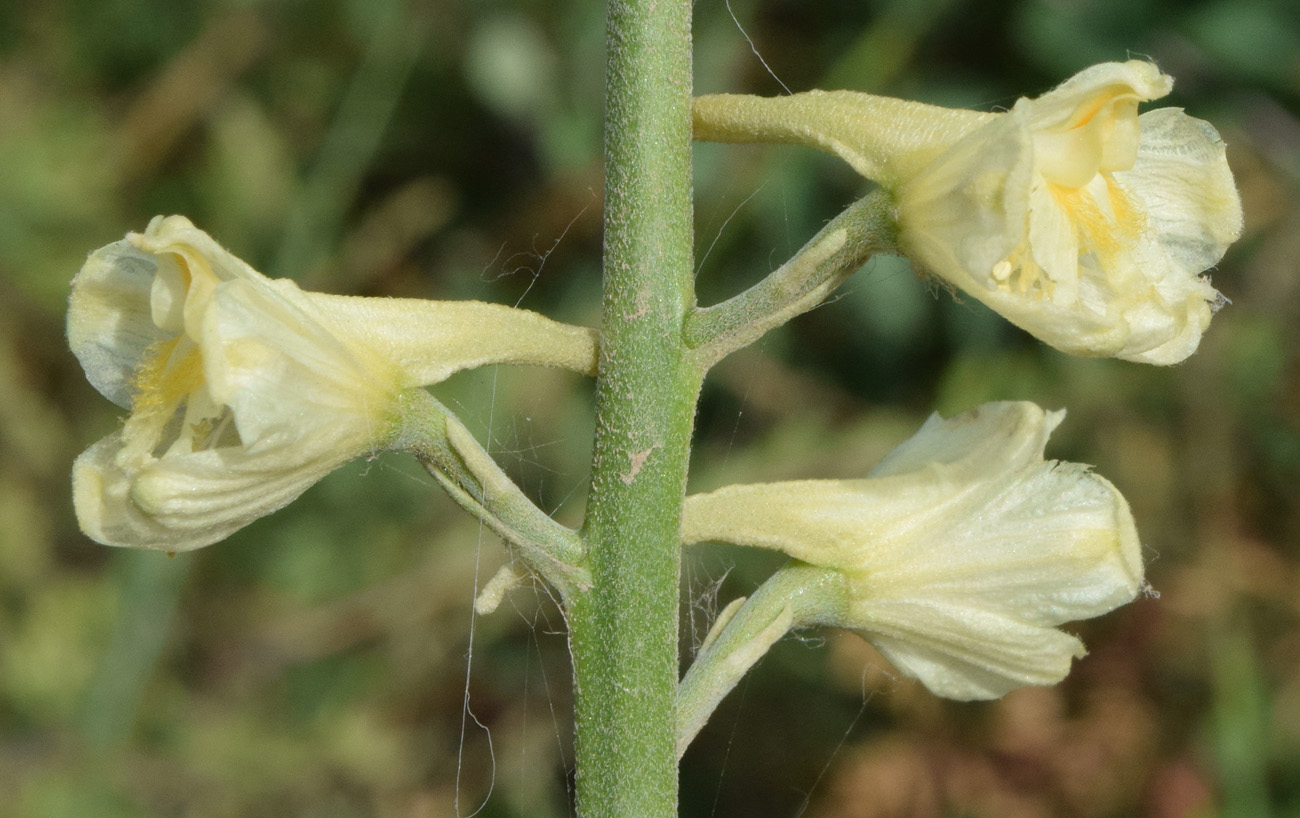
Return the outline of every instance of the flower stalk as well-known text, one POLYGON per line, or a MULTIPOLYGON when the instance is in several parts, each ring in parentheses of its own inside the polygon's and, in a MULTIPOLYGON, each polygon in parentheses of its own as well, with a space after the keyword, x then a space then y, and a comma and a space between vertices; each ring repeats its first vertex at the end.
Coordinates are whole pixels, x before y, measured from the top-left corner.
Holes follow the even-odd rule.
POLYGON ((882 191, 876 191, 851 205, 828 224, 791 259, 751 288, 722 303, 706 308, 695 308, 686 316, 685 339, 701 366, 707 368, 730 353, 752 343, 768 331, 817 306, 876 253, 896 250, 891 196, 882 191))
POLYGON ((721 613, 682 680, 678 692, 677 747, 680 758, 723 699, 774 643, 794 628, 814 624, 824 611, 847 607, 847 592, 842 575, 833 570, 792 561, 764 582, 752 596, 735 600, 721 613))
POLYGON ((592 483, 584 531, 593 586, 577 598, 567 614, 575 679, 577 811, 584 818, 671 818, 677 810, 676 695, 678 672, 679 519, 685 488, 693 418, 702 372, 690 357, 682 338, 684 316, 694 306, 690 106, 692 77, 690 0, 610 0, 607 5, 604 280, 601 355, 597 387, 592 483))
POLYGON ((394 442, 392 448, 412 453, 452 499, 509 544, 528 566, 555 587, 564 601, 591 587, 590 572, 583 566, 585 549, 577 532, 558 523, 524 495, 520 489, 500 468, 457 417, 425 390, 413 389, 402 395, 403 435, 394 442))
POLYGON ((517 558, 483 588, 475 610, 488 613, 529 569, 558 589, 568 627, 575 685, 576 803, 582 818, 671 818, 677 814, 677 761, 722 699, 784 633, 810 625, 852 629, 936 695, 962 700, 993 699, 1022 686, 1058 683, 1086 650, 1063 626, 1127 604, 1145 588, 1140 544, 1128 505, 1115 487, 1083 465, 1045 460, 1047 438, 1065 415, 1027 402, 987 404, 950 419, 933 416, 864 478, 735 485, 685 497, 693 421, 703 378, 712 364, 821 302, 876 252, 899 252, 1062 351, 1171 364, 1192 354, 1220 298, 1202 274, 1241 232, 1240 202, 1214 128, 1171 108, 1137 114, 1138 104, 1168 94, 1172 80, 1141 60, 1093 66, 1046 95, 997 114, 960 111, 849 92, 812 92, 774 99, 720 95, 691 100, 691 0, 608 0, 603 319, 600 332, 499 305, 350 297, 308 292, 256 272, 182 217, 158 217, 145 231, 95 251, 74 281, 68 316, 68 341, 96 389, 131 412, 122 427, 80 455, 73 468, 74 503, 83 531, 101 543, 173 551, 202 547, 283 506, 345 461, 386 451, 410 452, 456 502, 504 540, 517 558), (691 139, 804 143, 832 152, 881 186, 824 226, 793 258, 748 290, 710 307, 695 304, 691 139), (424 389, 463 369, 501 363, 560 367, 596 377, 596 424, 587 515, 579 532, 559 524, 527 497, 452 412, 424 389), (681 547, 703 541, 779 550, 791 559, 751 595, 725 607, 679 683, 681 547))

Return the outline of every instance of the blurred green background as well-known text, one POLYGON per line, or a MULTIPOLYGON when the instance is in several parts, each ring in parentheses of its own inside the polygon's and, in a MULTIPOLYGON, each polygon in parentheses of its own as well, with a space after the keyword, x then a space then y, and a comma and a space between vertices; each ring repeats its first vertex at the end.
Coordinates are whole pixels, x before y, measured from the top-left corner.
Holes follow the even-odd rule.
MULTIPOLYGON (((393 455, 343 468, 284 511, 211 548, 173 558, 97 547, 76 530, 68 492, 70 460, 120 422, 120 412, 88 387, 62 339, 67 284, 88 252, 164 213, 184 213, 261 271, 335 293, 490 299, 593 325, 598 320, 603 20, 599 2, 390 0, 3 0, 0 20, 0 815, 45 818, 138 816, 571 816, 570 678, 561 618, 543 588, 520 588, 493 616, 472 617, 474 591, 504 559, 502 546, 449 504, 412 461, 393 455)), ((857 637, 821 632, 783 640, 723 706, 683 762, 683 816, 1153 816, 1300 816, 1300 54, 1300 11, 1293 0, 893 0, 701 0, 696 5, 696 90, 778 93, 788 88, 846 87, 986 110, 1043 91, 1090 63, 1149 55, 1179 81, 1169 102, 1217 124, 1246 203, 1246 232, 1212 277, 1230 299, 1193 360, 1171 369, 1069 358, 1044 347, 971 301, 936 291, 894 258, 875 259, 831 301, 718 367, 701 404, 694 488, 741 480, 860 475, 935 408, 951 414, 990 399, 1029 399, 1071 412, 1048 453, 1093 464, 1131 499, 1158 595, 1076 628, 1092 649, 1064 684, 978 705, 941 702, 895 674, 857 637)), ((724 298, 779 264, 865 187, 846 166, 810 150, 702 145, 696 151, 699 288, 703 302, 724 298)), ((499 369, 464 374, 438 388, 531 495, 568 522, 581 519, 592 420, 590 383, 561 373, 499 369)), ((682 654, 687 657, 721 604, 756 587, 772 559, 721 547, 687 555, 682 654)))

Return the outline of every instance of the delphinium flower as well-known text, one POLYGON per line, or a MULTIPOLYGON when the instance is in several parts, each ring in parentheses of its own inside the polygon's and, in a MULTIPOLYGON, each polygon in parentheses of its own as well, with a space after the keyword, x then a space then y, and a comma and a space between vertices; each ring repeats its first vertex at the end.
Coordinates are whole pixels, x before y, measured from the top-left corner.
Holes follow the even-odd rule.
MULTIPOLYGON (((1085 654, 1081 640, 1057 627, 1067 622, 1097 616, 1133 599, 1144 584, 1140 547, 1129 507, 1114 486, 1084 466, 1043 459, 1044 445, 1063 415, 1024 402, 992 404, 947 420, 935 415, 863 479, 798 481, 731 486, 686 498, 683 521, 684 542, 714 541, 782 550, 796 560, 773 584, 775 596, 762 587, 750 602, 769 612, 756 611, 747 623, 743 606, 716 640, 727 644, 727 627, 742 633, 747 627, 768 644, 779 636, 768 622, 791 628, 812 624, 839 626, 859 632, 902 672, 916 678, 938 695, 962 700, 996 698, 1019 686, 1052 684, 1065 677, 1073 659, 1085 654)), ((751 663, 758 655, 734 639, 726 648, 751 663)))
POLYGON ((1173 364, 1193 353, 1222 297, 1201 274, 1216 263, 1242 230, 1241 207, 1220 136, 1210 124, 1169 107, 1138 114, 1138 104, 1168 95, 1173 80, 1146 61, 1093 65, 1037 99, 1020 99, 1004 114, 957 110, 846 91, 816 91, 779 98, 715 95, 695 100, 695 136, 703 140, 801 142, 833 152, 894 194, 899 249, 922 269, 983 302, 1050 345, 1072 354, 1115 357, 1156 364, 1173 364))
POLYGON ((93 387, 130 412, 122 427, 78 456, 73 471, 74 506, 83 532, 100 543, 179 551, 208 545, 291 501, 330 471, 359 456, 374 454, 401 441, 405 391, 442 380, 462 368, 497 362, 536 363, 591 372, 596 356, 592 331, 560 324, 533 313, 490 304, 335 296, 301 291, 292 281, 265 278, 182 217, 155 218, 144 232, 95 250, 74 280, 68 314, 68 340, 93 387))

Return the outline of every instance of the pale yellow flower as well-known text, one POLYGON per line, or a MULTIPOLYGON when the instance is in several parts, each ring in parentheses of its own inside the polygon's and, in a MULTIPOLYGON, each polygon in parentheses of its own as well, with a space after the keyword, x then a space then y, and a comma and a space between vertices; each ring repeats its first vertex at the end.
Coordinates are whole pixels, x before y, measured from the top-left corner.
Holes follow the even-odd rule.
POLYGON ((1085 653, 1082 642, 1056 627, 1068 621, 1097 616, 1133 599, 1143 585, 1140 548, 1131 514, 1118 490, 1083 466, 1043 460, 1044 443, 1064 413, 1047 413, 1031 403, 990 404, 945 421, 936 415, 862 480, 826 480, 731 486, 687 498, 683 520, 684 542, 716 541, 777 549, 807 563, 841 572, 846 593, 837 606, 808 620, 857 630, 900 670, 942 696, 963 700, 995 698, 1019 686, 1053 684, 1065 676, 1073 659, 1085 653))
POLYGON ((1200 273, 1217 262, 1240 233, 1242 222, 1240 203, 1218 134, 1210 125, 1169 107, 1137 115, 1138 102, 1165 96, 1173 82, 1147 62, 1096 65, 1038 100, 1020 100, 1008 113, 970 133, 898 190, 898 218, 902 248, 923 266, 982 301, 1049 344, 1073 354, 1106 355, 1155 364, 1175 364, 1194 352, 1222 298, 1200 273))
POLYGON ((100 543, 179 551, 214 543, 255 519, 280 508, 339 465, 393 444, 401 433, 400 396, 403 390, 438 381, 465 367, 499 361, 552 364, 589 372, 594 366, 595 344, 591 331, 557 324, 535 314, 487 304, 353 298, 302 292, 293 282, 263 277, 182 217, 155 218, 146 231, 93 252, 73 283, 68 316, 69 343, 94 387, 131 413, 122 427, 79 456, 73 470, 74 504, 83 532, 100 543))
POLYGON ((1041 98, 1019 100, 1009 112, 998 114, 953 110, 848 92, 817 92, 774 100, 702 98, 696 106, 697 134, 727 141, 799 141, 831 151, 896 193, 900 249, 920 266, 985 303, 1042 340, 1070 354, 1116 357, 1155 364, 1174 364, 1192 354, 1222 298, 1200 274, 1217 262, 1242 230, 1241 206, 1220 138, 1212 126, 1170 107, 1138 115, 1138 103, 1166 96, 1173 81, 1148 62, 1134 61, 1091 66, 1041 98))

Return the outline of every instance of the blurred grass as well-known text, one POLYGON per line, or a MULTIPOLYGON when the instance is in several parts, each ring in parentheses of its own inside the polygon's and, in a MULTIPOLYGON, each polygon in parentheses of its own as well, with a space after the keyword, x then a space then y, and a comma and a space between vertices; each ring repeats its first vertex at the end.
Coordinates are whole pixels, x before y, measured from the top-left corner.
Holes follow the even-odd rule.
MULTIPOLYGON (((470 632, 472 596, 505 555, 442 497, 412 463, 393 457, 350 465, 285 510, 211 549, 174 558, 99 548, 76 532, 67 489, 71 458, 121 421, 83 379, 61 336, 67 283, 87 253, 164 212, 183 212, 260 269, 334 292, 496 300, 594 324, 598 300, 602 19, 599 3, 251 0, 185 3, 66 0, 9 4, 0 15, 0 751, 0 816, 456 816, 569 816, 569 676, 560 617, 541 589, 522 589, 470 632)), ((950 414, 989 399, 1023 398, 1071 410, 1051 453, 1094 464, 1131 499, 1159 595, 1078 628, 1093 652, 1058 689, 1020 691, 995 704, 943 704, 893 674, 861 640, 835 633, 782 642, 720 712, 683 764, 683 816, 1300 816, 1300 275, 1300 21, 1290 0, 882 1, 733 0, 734 14, 768 65, 789 88, 851 87, 985 109, 1046 88, 1091 62, 1147 54, 1179 80, 1171 102, 1214 122, 1225 136, 1247 208, 1247 234, 1213 276, 1230 299, 1193 360, 1169 370, 1067 358, 1042 347, 969 301, 934 292, 895 259, 875 259, 834 300, 719 367, 701 406, 694 486, 804 476, 859 475, 935 408, 950 414)), ((701 295, 719 300, 777 265, 862 188, 835 160, 800 150, 707 146, 696 150, 701 295)), ((590 385, 557 372, 469 372, 438 388, 532 495, 569 522, 580 517, 591 431, 590 385)), ((697 89, 780 93, 721 2, 697 4, 697 89)), ((760 582, 771 561, 736 549, 703 549, 689 556, 684 651, 720 605, 760 582)))

